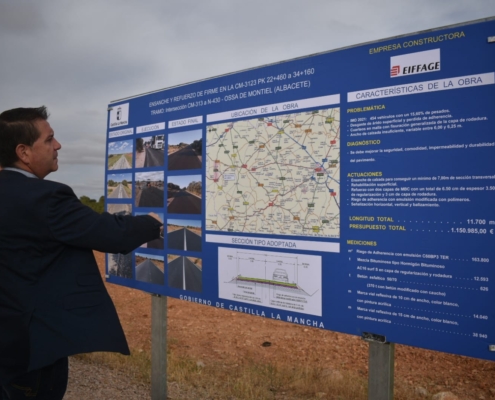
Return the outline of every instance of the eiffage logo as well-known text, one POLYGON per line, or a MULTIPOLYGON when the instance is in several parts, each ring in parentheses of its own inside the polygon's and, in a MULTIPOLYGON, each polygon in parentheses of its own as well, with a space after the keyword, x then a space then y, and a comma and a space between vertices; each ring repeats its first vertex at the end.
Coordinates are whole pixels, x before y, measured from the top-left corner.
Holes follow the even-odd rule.
POLYGON ((397 76, 400 72, 400 66, 396 65, 391 68, 391 77, 397 76))
POLYGON ((440 71, 440 48, 431 50, 391 57, 390 61, 391 65, 390 76, 394 78, 407 75, 412 75, 431 72, 440 71))

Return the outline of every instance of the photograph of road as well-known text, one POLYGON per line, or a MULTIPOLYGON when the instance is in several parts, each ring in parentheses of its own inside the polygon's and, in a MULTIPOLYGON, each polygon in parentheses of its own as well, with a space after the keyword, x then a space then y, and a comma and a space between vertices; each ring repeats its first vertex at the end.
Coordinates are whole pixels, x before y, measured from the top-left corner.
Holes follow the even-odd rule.
POLYGON ((165 146, 164 139, 165 135, 157 135, 155 136, 144 137, 136 139, 135 168, 151 167, 164 166, 164 152, 165 146))
POLYGON ((141 253, 135 253, 135 257, 136 265, 135 269, 136 275, 136 280, 149 283, 155 284, 164 285, 164 257, 141 253))
POLYGON ((107 176, 107 199, 125 199, 132 198, 132 173, 126 173, 124 174, 111 174, 107 176))
POLYGON ((110 142, 108 146, 108 170, 130 169, 132 168, 133 146, 133 140, 124 140, 126 141, 110 142))
MULTIPOLYGON (((152 241, 145 243, 140 246, 141 248, 160 249, 164 249, 164 239, 165 238, 161 237, 160 238, 152 240, 152 241)), ((164 214, 162 213, 156 213, 163 222, 164 219, 164 214)), ((143 212, 136 212, 135 215, 146 215, 149 213, 143 212)))
POLYGON ((189 220, 169 219, 167 222, 167 246, 169 249, 173 249, 189 251, 195 251, 200 252, 202 248, 201 237, 201 220, 189 220))
POLYGON ((172 255, 168 255, 168 283, 170 287, 185 290, 189 290, 197 292, 202 292, 202 260, 197 258, 172 255))
MULTIPOLYGON (((125 278, 132 278, 132 252, 125 255, 121 254, 108 254, 108 269, 107 274, 125 278)), ((132 215, 132 204, 108 204, 107 208, 107 212, 112 214, 125 215, 132 215)))
POLYGON ((135 173, 135 203, 136 207, 157 207, 161 208, 164 207, 164 171, 155 171, 151 172, 135 173))
POLYGON ((201 214, 201 204, 202 188, 201 175, 189 175, 185 176, 168 176, 167 187, 167 209, 169 213, 184 214, 201 214))
POLYGON ((132 204, 108 204, 107 207, 107 212, 113 214, 128 215, 132 215, 132 204))
POLYGON ((199 169, 202 167, 202 130, 185 131, 168 135, 168 170, 176 170, 199 169))

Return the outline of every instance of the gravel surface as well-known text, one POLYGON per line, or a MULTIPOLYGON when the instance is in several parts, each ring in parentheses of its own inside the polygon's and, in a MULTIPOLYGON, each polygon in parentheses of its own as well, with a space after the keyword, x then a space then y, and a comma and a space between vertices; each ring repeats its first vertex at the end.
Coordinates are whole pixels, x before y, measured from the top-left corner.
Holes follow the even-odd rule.
MULTIPOLYGON (((76 357, 69 357, 69 378, 68 387, 63 400, 151 400, 151 388, 147 385, 135 381, 129 378, 125 373, 113 369, 103 364, 97 364, 89 363, 76 357)), ((167 400, 196 400, 200 399, 205 400, 212 400, 205 392, 198 388, 186 387, 182 387, 176 382, 169 382, 167 388, 167 400)))
POLYGON ((83 399, 100 400, 147 400, 151 399, 150 388, 142 384, 138 384, 132 381, 122 373, 111 369, 103 365, 98 365, 87 363, 71 356, 70 360, 69 381, 67 391, 64 400, 79 400, 83 399))

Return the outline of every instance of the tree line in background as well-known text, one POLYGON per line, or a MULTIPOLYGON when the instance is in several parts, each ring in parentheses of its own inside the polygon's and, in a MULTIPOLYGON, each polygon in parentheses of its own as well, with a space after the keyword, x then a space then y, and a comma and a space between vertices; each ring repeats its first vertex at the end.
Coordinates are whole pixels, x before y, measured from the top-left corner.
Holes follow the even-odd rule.
POLYGON ((198 140, 196 140, 192 143, 192 147, 197 153, 197 154, 201 155, 202 153, 202 139, 198 140))
POLYGON ((95 211, 101 214, 104 210, 104 206, 105 200, 104 196, 101 196, 98 201, 97 201, 86 196, 80 196, 80 201, 85 205, 89 207, 95 211))
MULTIPOLYGON (((113 187, 118 186, 119 182, 116 182, 110 179, 109 181, 108 179, 108 186, 113 187)), ((124 180, 121 182, 124 186, 128 187, 129 182, 126 180, 124 180)), ((85 196, 84 196, 82 197, 87 197, 85 196)))
POLYGON ((199 181, 193 181, 188 184, 188 186, 181 189, 179 185, 169 182, 166 187, 170 190, 186 190, 192 193, 196 194, 201 195, 202 191, 202 183, 199 181))

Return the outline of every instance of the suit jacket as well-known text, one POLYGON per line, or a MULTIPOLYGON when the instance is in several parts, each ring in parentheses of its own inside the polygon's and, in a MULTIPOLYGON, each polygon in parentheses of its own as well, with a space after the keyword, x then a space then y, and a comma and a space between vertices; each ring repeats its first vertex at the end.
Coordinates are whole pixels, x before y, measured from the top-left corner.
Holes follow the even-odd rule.
POLYGON ((82 204, 68 186, 55 182, 26 177, 16 171, 0 171, 0 385, 24 373, 50 364, 63 357, 84 352, 107 351, 129 354, 127 343, 115 309, 102 281, 92 250, 113 253, 127 253, 143 243, 158 238, 161 224, 150 216, 119 216, 106 213, 98 214, 82 204))

